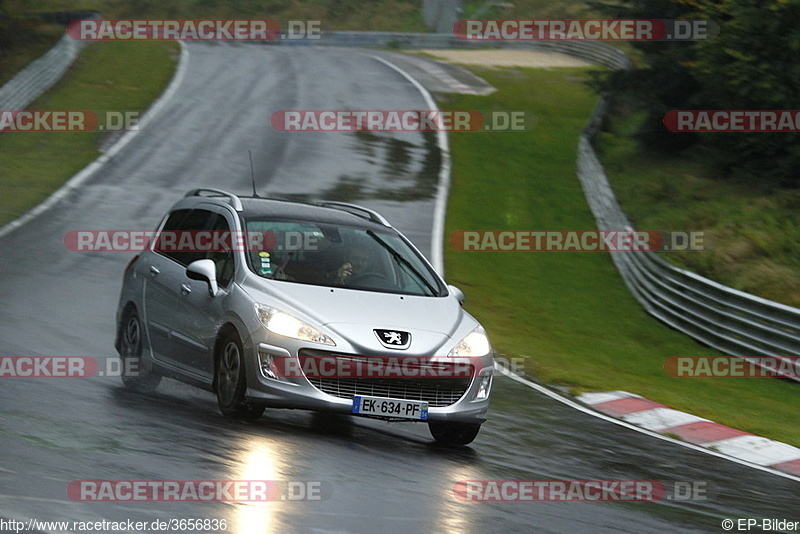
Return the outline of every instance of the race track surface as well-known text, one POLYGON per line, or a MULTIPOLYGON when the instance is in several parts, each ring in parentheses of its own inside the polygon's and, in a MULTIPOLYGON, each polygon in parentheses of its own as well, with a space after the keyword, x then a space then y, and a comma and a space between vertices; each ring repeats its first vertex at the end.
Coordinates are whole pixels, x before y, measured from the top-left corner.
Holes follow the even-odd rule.
MULTIPOLYGON (((342 419, 296 411, 268 410, 256 424, 237 423, 220 416, 213 395, 167 379, 153 396, 126 391, 115 376, 76 379, 3 379, 0 395, 0 518, 83 521, 194 518, 228 520, 228 532, 546 532, 628 532, 632 533, 719 532, 722 518, 761 517, 797 519, 799 484, 648 437, 570 409, 504 377, 495 379, 491 417, 469 448, 449 449, 434 446, 425 425, 342 419), (76 480, 232 480, 322 481, 327 493, 324 500, 259 503, 118 502, 98 503, 75 501, 67 497, 67 485, 76 480), (459 502, 452 491, 459 480, 643 480, 701 482, 708 488, 707 500, 637 503, 459 502)), ((258 193, 353 201, 378 209, 430 258, 432 220, 440 158, 434 134, 289 133, 274 131, 269 120, 274 112, 287 109, 424 109, 422 95, 399 74, 359 50, 200 43, 189 45, 188 71, 176 94, 149 125, 93 177, 49 211, 0 240, 0 356, 89 356, 102 361, 113 356, 114 318, 123 270, 131 253, 79 253, 66 250, 63 241, 66 231, 93 229, 152 229, 168 208, 189 189, 206 185, 248 195, 251 187, 247 149, 253 150, 258 193)))

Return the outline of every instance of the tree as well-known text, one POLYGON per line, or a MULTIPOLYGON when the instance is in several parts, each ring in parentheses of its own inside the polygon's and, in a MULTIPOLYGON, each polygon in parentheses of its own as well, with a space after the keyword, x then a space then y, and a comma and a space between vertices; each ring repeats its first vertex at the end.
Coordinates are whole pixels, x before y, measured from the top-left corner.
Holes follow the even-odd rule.
MULTIPOLYGON (((707 15, 721 22, 720 35, 714 39, 697 43, 697 61, 692 69, 702 88, 697 100, 711 109, 766 110, 800 110, 800 65, 797 60, 800 49, 800 3, 794 0, 727 0, 719 3, 710 3, 706 9, 707 15)), ((703 144, 707 146, 720 167, 732 175, 767 186, 800 187, 800 133, 717 133, 703 135, 703 144)))
POLYGON ((672 151, 679 150, 698 143, 723 175, 742 178, 767 186, 800 187, 800 175, 795 169, 800 168, 800 133, 705 133, 699 134, 671 133, 661 124, 666 111, 676 109, 767 110, 800 110, 800 64, 796 61, 800 50, 800 2, 796 0, 624 0, 621 4, 594 4, 597 9, 619 18, 670 19, 709 19, 719 24, 720 33, 704 41, 684 42, 632 42, 640 55, 640 64, 630 71, 612 73, 597 79, 596 84, 602 90, 632 99, 646 114, 638 136, 646 147, 672 151))
POLYGON ((11 34, 11 22, 10 17, 3 0, 0 0, 0 50, 4 50, 10 48, 13 41, 11 34))
MULTIPOLYGON (((691 42, 645 41, 633 41, 632 45, 637 51, 633 69, 602 74, 595 77, 595 86, 613 97, 624 97, 646 114, 637 136, 647 148, 668 151, 680 150, 690 146, 696 139, 692 134, 676 134, 669 131, 663 126, 663 118, 667 111, 674 109, 685 109, 701 89, 691 67, 695 59, 695 50, 691 42)), ((680 0, 629 0, 620 4, 608 4, 594 3, 592 7, 617 19, 688 19, 697 14, 697 7, 680 0)))

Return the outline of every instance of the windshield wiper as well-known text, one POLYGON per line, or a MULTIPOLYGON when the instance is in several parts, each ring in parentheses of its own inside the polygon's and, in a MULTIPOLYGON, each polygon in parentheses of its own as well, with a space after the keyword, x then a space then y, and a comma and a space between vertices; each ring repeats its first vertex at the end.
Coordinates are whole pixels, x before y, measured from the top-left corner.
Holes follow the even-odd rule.
POLYGON ((407 267, 426 287, 430 292, 432 296, 437 296, 439 293, 417 269, 413 264, 412 264, 396 250, 371 230, 367 230, 366 233, 377 242, 386 250, 391 254, 394 259, 407 267))

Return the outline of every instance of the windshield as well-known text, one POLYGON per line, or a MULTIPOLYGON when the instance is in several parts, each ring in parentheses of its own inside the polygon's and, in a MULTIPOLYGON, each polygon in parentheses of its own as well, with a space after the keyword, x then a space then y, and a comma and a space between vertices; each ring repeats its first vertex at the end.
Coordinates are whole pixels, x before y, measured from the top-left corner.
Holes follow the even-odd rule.
POLYGON ((367 230, 360 228, 299 221, 248 219, 246 225, 247 232, 264 232, 267 236, 268 250, 248 252, 249 266, 254 273, 268 279, 305 284, 425 296, 440 296, 444 294, 444 287, 439 279, 413 249, 396 232, 367 230))

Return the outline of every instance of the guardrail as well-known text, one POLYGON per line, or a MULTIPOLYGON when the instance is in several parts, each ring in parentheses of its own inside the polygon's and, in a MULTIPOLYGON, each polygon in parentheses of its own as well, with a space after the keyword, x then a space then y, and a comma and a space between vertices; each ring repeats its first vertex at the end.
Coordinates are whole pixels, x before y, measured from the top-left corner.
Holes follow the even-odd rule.
MULTIPOLYGON (((32 102, 56 83, 73 62, 81 49, 83 42, 72 39, 65 34, 54 47, 41 57, 31 63, 0 88, 0 110, 19 110, 24 109, 32 102)), ((67 12, 45 13, 35 14, 48 22, 65 24, 74 19, 81 18, 99 18, 101 14, 95 11, 71 11, 67 12)))
POLYGON ((592 41, 524 41, 515 42, 493 41, 478 41, 459 39, 451 33, 416 33, 337 31, 335 32, 324 32, 319 39, 286 39, 287 35, 263 44, 295 46, 348 46, 405 49, 470 49, 490 47, 497 48, 537 50, 562 53, 614 69, 630 68, 630 60, 622 50, 602 42, 592 41))
MULTIPOLYGON (((611 256, 628 288, 647 312, 673 328, 690 336, 702 343, 730 355, 748 359, 759 356, 781 358, 800 354, 800 310, 730 288, 670 264, 653 252, 612 252, 611 256)), ((601 99, 579 140, 577 163, 577 173, 600 230, 632 230, 632 226, 617 201, 604 170, 596 155, 591 143, 607 107, 607 99, 601 99)))
POLYGON ((76 58, 82 44, 64 35, 59 42, 44 55, 31 63, 0 88, 0 109, 9 110, 16 110, 23 109, 56 83, 76 58))

